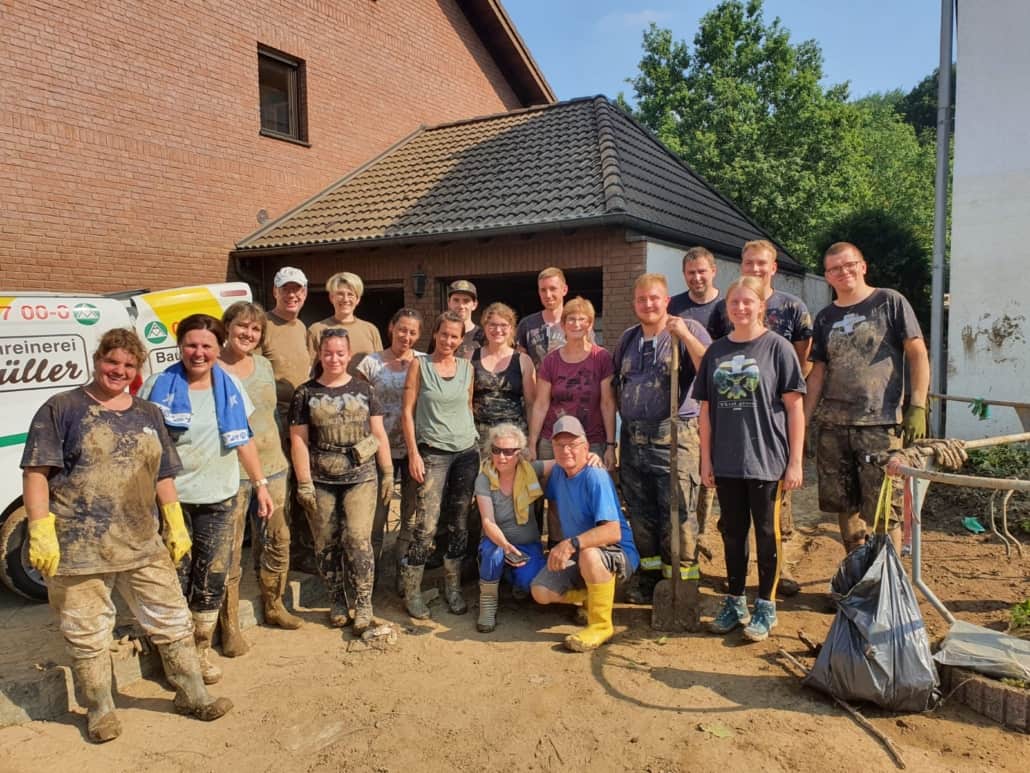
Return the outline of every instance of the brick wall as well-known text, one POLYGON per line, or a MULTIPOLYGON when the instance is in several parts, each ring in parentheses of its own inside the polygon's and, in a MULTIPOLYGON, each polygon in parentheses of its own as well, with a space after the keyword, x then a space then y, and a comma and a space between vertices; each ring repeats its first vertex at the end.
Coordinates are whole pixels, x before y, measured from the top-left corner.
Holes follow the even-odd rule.
MULTIPOLYGON (((645 271, 646 240, 627 241, 625 230, 617 229, 590 229, 567 232, 546 232, 529 237, 515 236, 405 247, 391 247, 250 258, 247 269, 261 277, 260 284, 270 293, 272 275, 284 264, 303 268, 312 285, 321 285, 334 273, 345 270, 358 274, 367 286, 385 283, 403 284, 405 304, 420 309, 427 320, 433 320, 443 306, 443 289, 437 278, 534 273, 553 264, 564 269, 599 268, 602 273, 606 342, 613 345, 623 330, 636 322, 632 306, 632 285, 637 276, 645 271), (428 277, 426 295, 420 299, 414 295, 411 277, 420 268, 428 277)), ((493 301, 513 301, 504 297, 480 297, 480 308, 493 301)), ((424 335, 420 345, 427 346, 428 336, 424 335)), ((576 286, 571 286, 569 296, 576 295, 576 286)), ((325 315, 333 312, 327 305, 325 315)))
POLYGON ((111 0, 21 0, 3 5, 0 46, 6 55, 0 78, 4 104, 0 120, 0 288, 106 290, 145 286, 151 289, 227 278, 227 254, 235 242, 258 227, 257 212, 263 208, 274 218, 413 131, 417 126, 512 109, 521 105, 453 0, 349 0, 345 3, 311 0, 290 0, 241 3, 228 0, 122 3, 111 0), (258 42, 306 60, 310 148, 259 135, 258 42))

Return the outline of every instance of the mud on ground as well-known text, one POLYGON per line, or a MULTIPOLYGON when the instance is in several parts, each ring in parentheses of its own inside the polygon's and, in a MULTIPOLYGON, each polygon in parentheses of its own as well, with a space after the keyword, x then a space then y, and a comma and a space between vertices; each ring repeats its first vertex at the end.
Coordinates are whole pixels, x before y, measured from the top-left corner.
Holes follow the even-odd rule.
MULTIPOLYGON (((390 592, 377 593, 377 613, 402 631, 398 643, 384 652, 352 641, 350 633, 326 628, 324 608, 301 611, 309 624, 295 632, 261 628, 245 632, 253 651, 239 660, 220 659, 226 676, 215 692, 233 698, 236 710, 218 722, 206 725, 171 713, 171 693, 160 682, 138 681, 116 699, 125 730, 123 738, 99 748, 83 740, 84 716, 70 713, 62 722, 37 722, 0 731, 0 770, 151 771, 238 770, 258 771, 573 770, 706 771, 710 770, 861 771, 896 770, 879 743, 820 695, 803 688, 775 653, 780 646, 811 664, 795 633, 799 628, 821 642, 833 618, 824 610, 823 593, 842 553, 834 524, 818 515, 811 483, 793 500, 799 530, 786 554, 803 592, 780 603, 780 624, 766 643, 743 644, 738 632, 724 639, 701 634, 663 636, 649 629, 650 608, 618 604, 615 614, 617 638, 594 655, 565 653, 560 640, 575 629, 564 612, 503 599, 497 632, 484 636, 475 631, 475 610, 456 618, 434 602, 434 620, 413 625, 390 592)), ((958 617, 1003 630, 1009 607, 1026 596, 1030 587, 1030 559, 1005 559, 1002 545, 963 532, 954 513, 938 504, 927 513, 924 576, 958 617)), ((1026 770, 1027 737, 993 725, 956 703, 926 715, 894 716, 864 706, 864 714, 900 748, 911 771, 1026 770)), ((712 587, 725 577, 720 551, 705 565, 704 612, 711 616, 720 598, 712 587)), ((922 610, 933 639, 946 633, 944 621, 925 603, 922 610)), ((474 586, 466 584, 467 597, 475 598, 474 586)))

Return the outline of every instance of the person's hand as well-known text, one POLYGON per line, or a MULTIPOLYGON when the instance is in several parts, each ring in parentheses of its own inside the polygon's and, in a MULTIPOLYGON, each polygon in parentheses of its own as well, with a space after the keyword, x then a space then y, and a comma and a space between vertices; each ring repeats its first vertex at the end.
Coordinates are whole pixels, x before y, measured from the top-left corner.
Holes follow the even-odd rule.
POLYGON ((562 571, 565 567, 567 562, 571 559, 575 552, 570 540, 564 539, 552 548, 548 554, 547 566, 550 571, 555 572, 562 571))
POLYGON ((604 452, 604 461, 606 469, 610 472, 614 472, 616 468, 616 455, 614 446, 608 445, 604 452))
POLYGON ((314 483, 310 481, 297 482, 296 489, 296 498, 298 502, 305 511, 309 513, 313 513, 317 511, 317 502, 314 483))
POLYGON ((46 577, 50 577, 55 574, 60 562, 60 550, 56 532, 56 516, 49 512, 46 517, 28 521, 29 543, 29 561, 34 568, 46 577))
POLYGON ((963 441, 958 439, 925 439, 914 442, 914 447, 921 450, 927 449, 932 451, 935 463, 938 468, 956 471, 961 470, 968 458, 963 441))
POLYGON ((262 519, 268 519, 272 514, 275 508, 274 503, 268 491, 267 485, 257 486, 256 495, 258 505, 257 512, 258 517, 262 519))
POLYGON ((600 456, 590 451, 587 456, 587 460, 586 462, 588 466, 598 468, 605 468, 605 463, 600 456))
POLYGON ((522 456, 529 462, 533 462, 537 460, 537 443, 534 441, 529 441, 525 449, 523 449, 522 456))
POLYGON ((903 436, 905 445, 911 445, 913 441, 925 438, 927 433, 926 418, 926 410, 924 406, 909 405, 904 414, 903 423, 903 436))
POLYGON ((716 486, 713 468, 710 460, 702 459, 700 465, 700 475, 702 483, 707 487, 714 489, 716 486))
POLYGON ((190 551, 192 546, 192 541, 184 522, 184 518, 180 503, 176 501, 161 505, 161 511, 164 523, 163 541, 168 550, 173 563, 177 566, 190 551))
POLYGON ((380 471, 379 490, 379 495, 380 501, 383 505, 388 507, 393 497, 394 489, 394 467, 385 468, 380 471))
POLYGON ((682 340, 687 337, 692 335, 684 319, 676 315, 669 315, 666 325, 666 330, 672 335, 682 340))
POLYGON ((409 472, 414 480, 421 485, 425 480, 425 464, 420 454, 417 451, 409 454, 408 464, 409 466, 409 472))
POLYGON ((789 491, 801 488, 803 481, 803 465, 801 461, 797 460, 788 463, 782 482, 784 491, 789 491))

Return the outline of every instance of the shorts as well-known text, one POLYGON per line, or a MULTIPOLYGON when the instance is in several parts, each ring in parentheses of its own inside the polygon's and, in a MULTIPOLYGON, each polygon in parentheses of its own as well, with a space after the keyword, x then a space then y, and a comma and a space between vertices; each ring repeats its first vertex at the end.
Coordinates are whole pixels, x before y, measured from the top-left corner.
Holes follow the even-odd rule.
MULTIPOLYGON (((560 595, 574 588, 585 588, 586 584, 581 574, 577 563, 573 563, 558 572, 553 572, 546 567, 537 574, 532 581, 532 585, 542 586, 560 595)), ((630 573, 626 555, 617 544, 599 548, 605 568, 614 575, 617 583, 621 583, 625 581, 630 573)))
MULTIPOLYGON (((852 426, 824 425, 819 428, 817 438, 817 458, 819 507, 825 512, 842 514, 859 512, 863 520, 870 526, 873 522, 881 487, 885 473, 881 465, 874 461, 867 461, 867 455, 878 455, 902 448, 903 442, 897 427, 890 425, 852 426)), ((900 518, 902 490, 897 486, 892 518, 900 518)))

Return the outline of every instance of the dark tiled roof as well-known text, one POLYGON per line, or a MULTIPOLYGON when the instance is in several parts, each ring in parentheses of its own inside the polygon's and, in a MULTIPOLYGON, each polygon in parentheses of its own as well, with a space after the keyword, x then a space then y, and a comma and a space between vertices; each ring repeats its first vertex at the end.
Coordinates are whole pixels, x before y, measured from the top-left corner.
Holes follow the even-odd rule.
MULTIPOLYGON (((735 256, 746 240, 771 237, 656 140, 654 136, 601 96, 421 129, 306 202, 237 243, 238 251, 272 250, 437 237, 450 238, 578 225, 621 225, 685 244, 703 244, 716 251, 735 256)), ((781 264, 799 267, 781 247, 781 264)))

